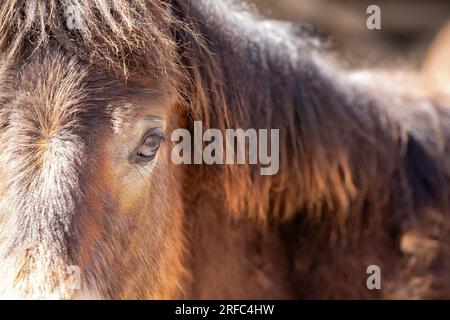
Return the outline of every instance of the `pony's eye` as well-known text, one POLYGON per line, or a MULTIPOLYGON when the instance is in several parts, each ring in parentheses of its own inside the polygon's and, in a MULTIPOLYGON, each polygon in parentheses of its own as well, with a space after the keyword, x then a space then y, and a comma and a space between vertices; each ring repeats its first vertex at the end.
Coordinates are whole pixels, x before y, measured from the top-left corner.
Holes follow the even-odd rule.
POLYGON ((158 128, 153 128, 145 135, 139 148, 138 153, 139 157, 145 160, 153 160, 155 157, 162 142, 164 138, 164 133, 162 129, 158 128))

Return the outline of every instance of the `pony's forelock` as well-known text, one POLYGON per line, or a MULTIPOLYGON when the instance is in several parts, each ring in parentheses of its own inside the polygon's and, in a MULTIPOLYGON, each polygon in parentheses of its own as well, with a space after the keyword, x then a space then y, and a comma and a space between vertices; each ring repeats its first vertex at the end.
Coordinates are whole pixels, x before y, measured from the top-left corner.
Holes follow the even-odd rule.
POLYGON ((177 19, 169 2, 162 0, 150 1, 138 0, 134 1, 120 0, 111 1, 105 0, 67 0, 63 1, 51 0, 47 1, 31 0, 4 0, 0 9, 0 48, 3 58, 10 59, 16 59, 23 54, 27 54, 47 45, 53 41, 92 65, 120 77, 135 79, 150 78, 157 79, 177 70, 177 51, 178 45, 173 35, 176 30, 183 30, 189 32, 187 24, 177 19), (76 10, 79 17, 77 28, 71 28, 68 18, 68 10, 76 10))

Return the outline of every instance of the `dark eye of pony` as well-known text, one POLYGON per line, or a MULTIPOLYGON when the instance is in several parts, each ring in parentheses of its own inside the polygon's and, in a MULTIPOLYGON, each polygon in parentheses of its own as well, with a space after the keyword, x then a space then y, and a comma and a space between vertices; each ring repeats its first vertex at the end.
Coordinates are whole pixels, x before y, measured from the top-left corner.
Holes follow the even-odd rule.
POLYGON ((147 132, 143 139, 139 148, 137 154, 141 159, 146 161, 150 161, 154 159, 159 149, 161 144, 164 139, 164 131, 160 128, 153 128, 148 132, 147 132))

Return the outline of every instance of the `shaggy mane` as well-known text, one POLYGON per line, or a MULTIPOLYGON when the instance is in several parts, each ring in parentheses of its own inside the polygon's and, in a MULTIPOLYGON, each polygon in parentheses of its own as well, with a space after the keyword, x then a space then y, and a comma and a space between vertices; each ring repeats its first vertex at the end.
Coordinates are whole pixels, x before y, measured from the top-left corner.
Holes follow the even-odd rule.
POLYGON ((177 55, 178 46, 172 33, 176 30, 183 30, 189 32, 185 24, 175 19, 169 3, 160 0, 152 1, 139 0, 135 1, 119 0, 68 0, 64 1, 54 0, 45 1, 37 0, 4 0, 0 8, 0 51, 5 54, 7 59, 17 59, 21 54, 26 54, 45 46, 51 41, 55 41, 70 52, 74 53, 83 60, 117 76, 125 78, 148 78, 157 79, 168 74, 176 69, 177 55), (69 5, 79 9, 81 28, 72 30, 67 27, 66 12, 69 5))
POLYGON ((422 220, 430 207, 445 215, 448 211, 449 197, 449 166, 444 157, 449 147, 448 128, 449 111, 429 96, 399 93, 385 84, 393 81, 386 77, 368 87, 355 82, 351 72, 342 69, 331 63, 316 45, 316 41, 290 23, 264 20, 231 1, 194 1, 187 4, 177 4, 186 17, 194 17, 196 31, 208 39, 209 53, 195 41, 183 41, 190 44, 184 65, 200 67, 189 69, 192 83, 189 91, 194 118, 202 120, 213 128, 280 128, 280 173, 274 177, 259 176, 257 168, 249 166, 225 166, 205 169, 208 177, 221 177, 208 184, 203 183, 203 193, 222 194, 226 205, 235 216, 245 215, 266 224, 272 221, 287 221, 303 212, 313 221, 327 221, 333 230, 323 231, 333 238, 336 234, 357 235, 366 228, 374 229, 388 223, 395 228, 409 228, 416 220, 422 220))

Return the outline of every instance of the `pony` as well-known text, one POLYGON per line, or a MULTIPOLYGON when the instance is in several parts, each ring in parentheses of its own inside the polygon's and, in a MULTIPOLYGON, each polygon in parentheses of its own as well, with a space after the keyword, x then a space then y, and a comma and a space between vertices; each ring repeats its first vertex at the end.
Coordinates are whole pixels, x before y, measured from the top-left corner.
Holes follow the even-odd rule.
POLYGON ((449 252, 450 104, 447 96, 430 92, 417 76, 394 72, 347 70, 321 48, 320 41, 299 25, 264 19, 234 1, 180 0, 1 0, 0 13, 0 291, 1 297, 43 299, 262 299, 449 298, 449 252), (192 132, 195 121, 201 121, 205 129, 251 128, 280 130, 280 171, 274 176, 260 176, 260 165, 175 165, 169 156, 175 143, 168 138, 173 130, 183 128, 192 132), (381 290, 367 289, 368 267, 375 265, 383 272, 381 290), (76 29, 67 17, 76 12, 76 29), (74 269, 80 278, 75 286, 72 279, 74 269))

